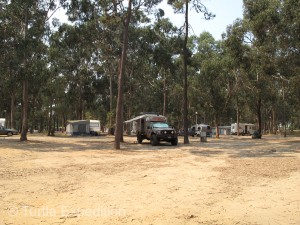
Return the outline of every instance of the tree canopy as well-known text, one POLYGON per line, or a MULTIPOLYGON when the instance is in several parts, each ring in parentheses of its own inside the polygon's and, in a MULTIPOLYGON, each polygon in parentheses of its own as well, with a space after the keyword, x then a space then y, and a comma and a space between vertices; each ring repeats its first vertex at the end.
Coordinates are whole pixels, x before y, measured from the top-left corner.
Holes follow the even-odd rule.
MULTIPOLYGON (((284 1, 276 0, 244 0, 244 17, 229 24, 220 41, 216 40, 209 32, 204 32, 198 36, 188 36, 188 31, 174 25, 169 19, 165 18, 163 9, 158 8, 161 1, 120 1, 64 0, 16 1, 0 0, 0 66, 1 70, 0 93, 3 97, 0 103, 0 117, 6 117, 8 126, 21 131, 21 140, 27 140, 27 132, 35 130, 44 131, 51 135, 55 131, 64 128, 68 119, 99 119, 105 128, 114 128, 116 136, 115 148, 120 148, 123 132, 123 121, 144 112, 159 112, 167 117, 170 123, 177 129, 186 129, 195 123, 196 115, 201 122, 217 127, 241 121, 255 123, 261 132, 276 132, 286 127, 293 129, 300 129, 300 75, 299 49, 300 45, 300 2, 295 0, 284 1), (70 22, 63 23, 53 18, 58 8, 64 8, 70 22)), ((189 10, 195 10, 209 18, 214 16, 205 6, 201 0, 195 1, 168 1, 176 11, 185 13, 189 10)))

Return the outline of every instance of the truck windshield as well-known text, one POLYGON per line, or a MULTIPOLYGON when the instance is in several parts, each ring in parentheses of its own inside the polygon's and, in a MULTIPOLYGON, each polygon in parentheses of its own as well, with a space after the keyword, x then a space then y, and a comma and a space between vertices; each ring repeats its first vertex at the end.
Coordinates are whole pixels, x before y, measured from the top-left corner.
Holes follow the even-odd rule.
POLYGON ((153 123, 153 127, 156 128, 167 128, 170 126, 166 123, 162 123, 158 122, 160 123, 153 123))

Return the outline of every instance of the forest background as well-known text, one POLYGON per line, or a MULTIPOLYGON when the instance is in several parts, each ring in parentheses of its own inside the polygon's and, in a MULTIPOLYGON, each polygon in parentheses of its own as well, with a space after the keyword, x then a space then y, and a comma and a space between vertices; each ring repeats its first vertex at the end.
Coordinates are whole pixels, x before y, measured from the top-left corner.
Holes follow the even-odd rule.
POLYGON ((239 121, 256 123, 259 130, 274 133, 285 126, 292 130, 300 128, 300 78, 299 74, 300 18, 300 4, 298 0, 243 0, 243 18, 237 19, 227 26, 219 41, 210 32, 203 32, 199 36, 192 33, 188 21, 188 13, 194 11, 199 12, 199 18, 213 19, 215 15, 206 7, 205 2, 199 0, 185 1, 175 0, 168 2, 175 12, 185 16, 182 26, 176 26, 165 16, 164 11, 157 6, 161 1, 139 1, 43 0, 36 1, 22 0, 0 0, 0 66, 1 70, 0 93, 2 97, 0 103, 0 116, 7 118, 7 126, 21 130, 21 140, 27 140, 27 130, 47 131, 56 130, 65 126, 67 120, 80 119, 99 119, 103 125, 109 128, 143 112, 155 111, 167 116, 170 124, 174 125, 177 129, 186 128, 195 122, 195 118, 202 122, 217 126, 239 121), (64 9, 70 23, 62 23, 57 19, 53 19, 54 12, 60 9, 64 9))

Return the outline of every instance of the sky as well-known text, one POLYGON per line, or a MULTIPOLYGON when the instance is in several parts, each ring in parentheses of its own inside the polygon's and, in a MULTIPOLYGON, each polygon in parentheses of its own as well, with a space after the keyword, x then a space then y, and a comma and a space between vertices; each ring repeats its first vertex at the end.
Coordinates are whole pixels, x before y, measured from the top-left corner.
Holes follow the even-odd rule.
MULTIPOLYGON (((201 0, 204 4, 209 10, 211 12, 217 16, 212 20, 206 21, 201 13, 198 13, 193 9, 189 11, 189 23, 193 29, 189 32, 198 36, 203 32, 206 31, 212 34, 216 40, 220 40, 222 33, 226 32, 226 27, 234 22, 238 18, 243 18, 243 0, 201 0)), ((169 17, 173 24, 179 27, 183 26, 184 22, 184 14, 174 14, 171 6, 167 5, 165 0, 162 7, 165 12, 165 17, 169 17)))
MULTIPOLYGON (((226 27, 234 22, 238 18, 242 18, 243 14, 243 0, 201 0, 204 4, 209 10, 211 12, 217 16, 214 19, 207 21, 204 18, 203 14, 197 12, 193 9, 189 11, 189 23, 192 28, 193 29, 189 31, 190 35, 194 35, 199 36, 202 32, 206 31, 212 34, 216 40, 220 40, 222 33, 226 32, 226 27)), ((165 17, 168 17, 172 23, 178 27, 182 27, 184 23, 184 14, 174 14, 172 7, 168 5, 166 0, 163 1, 160 6, 165 12, 165 17)), ((67 20, 63 10, 59 11, 53 16, 59 18, 62 22, 66 22, 67 20)))

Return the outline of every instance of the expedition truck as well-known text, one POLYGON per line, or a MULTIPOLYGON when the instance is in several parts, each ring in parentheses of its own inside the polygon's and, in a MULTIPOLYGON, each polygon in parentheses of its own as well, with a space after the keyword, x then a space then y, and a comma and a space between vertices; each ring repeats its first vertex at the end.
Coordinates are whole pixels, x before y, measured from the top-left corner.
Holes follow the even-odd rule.
POLYGON ((178 143, 178 138, 177 133, 174 128, 167 123, 167 118, 164 116, 160 115, 156 113, 141 113, 141 115, 132 119, 125 121, 126 124, 132 123, 135 130, 134 131, 136 134, 138 143, 142 143, 144 139, 150 140, 151 145, 154 146, 158 145, 161 141, 169 142, 173 145, 176 146, 178 143))

